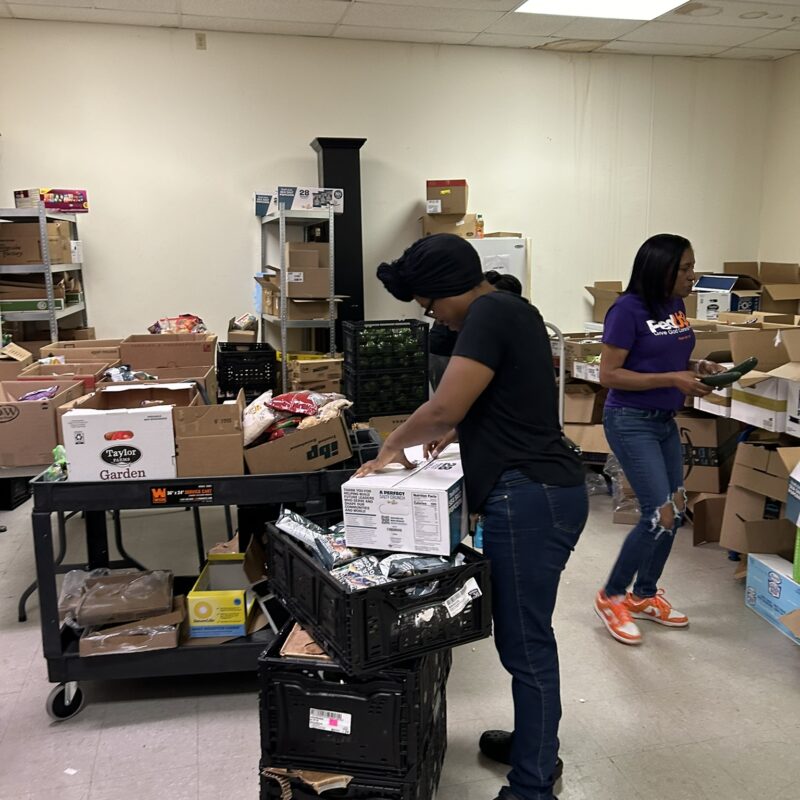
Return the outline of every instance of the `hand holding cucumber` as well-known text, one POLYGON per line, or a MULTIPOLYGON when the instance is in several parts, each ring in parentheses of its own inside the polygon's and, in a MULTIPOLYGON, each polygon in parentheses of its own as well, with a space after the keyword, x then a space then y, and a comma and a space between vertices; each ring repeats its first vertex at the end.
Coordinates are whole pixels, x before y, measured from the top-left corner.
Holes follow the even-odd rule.
POLYGON ((751 357, 727 370, 715 374, 703 376, 700 380, 702 383, 715 389, 725 387, 731 385, 736 382, 745 374, 749 372, 757 366, 759 360, 755 357, 751 357))

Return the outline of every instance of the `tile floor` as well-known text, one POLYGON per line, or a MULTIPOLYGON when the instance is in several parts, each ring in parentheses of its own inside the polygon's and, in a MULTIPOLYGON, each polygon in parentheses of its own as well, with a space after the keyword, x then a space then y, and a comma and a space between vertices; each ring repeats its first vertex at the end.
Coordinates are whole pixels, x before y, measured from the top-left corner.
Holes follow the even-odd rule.
MULTIPOLYGON (((565 777, 558 796, 568 800, 796 800, 800 783, 800 649, 743 606, 743 586, 732 578, 733 566, 716 546, 693 548, 688 535, 680 536, 663 582, 669 593, 693 619, 688 631, 646 627, 646 641, 640 649, 629 649, 609 638, 591 610, 592 596, 608 569, 627 528, 611 524, 608 499, 595 497, 590 522, 564 576, 556 621, 562 661, 564 718, 561 733, 565 777)), ((257 800, 259 743, 255 680, 247 676, 87 684, 87 706, 73 721, 51 724, 43 707, 50 688, 41 654, 36 596, 29 603, 29 623, 16 622, 16 598, 34 574, 27 505, 0 516, 8 531, 0 535, 0 800, 145 800, 168 797, 172 800, 257 800)), ((489 641, 458 649, 449 686, 449 747, 438 800, 492 800, 501 784, 504 770, 478 757, 476 743, 483 728, 508 726, 512 718, 508 683, 489 641)), ((143 562, 186 574, 194 568, 190 513, 174 512, 128 512, 123 520, 128 549, 143 562)), ((208 545, 221 538, 224 523, 216 508, 203 511, 208 545)), ((72 529, 70 560, 80 558, 80 530, 72 529)))

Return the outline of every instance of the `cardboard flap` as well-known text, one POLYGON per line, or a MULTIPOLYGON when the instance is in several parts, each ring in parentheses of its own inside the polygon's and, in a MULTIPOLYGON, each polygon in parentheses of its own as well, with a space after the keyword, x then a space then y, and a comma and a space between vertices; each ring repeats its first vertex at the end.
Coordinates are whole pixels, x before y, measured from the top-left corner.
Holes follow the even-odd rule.
POLYGON ((788 478, 800 462, 800 447, 782 447, 771 453, 768 470, 773 474, 788 478))
POLYGON ((791 284, 765 284, 764 289, 771 298, 776 301, 791 300, 800 300, 800 283, 795 283, 791 284))
POLYGON ((596 281, 594 285, 585 287, 588 292, 596 299, 599 297, 606 297, 610 295, 619 294, 623 293, 623 285, 621 281, 596 281))
POLYGON ((800 637, 800 609, 797 609, 780 617, 779 616, 779 621, 797 637, 800 637))
MULTIPOLYGON (((766 373, 789 362, 788 353, 782 341, 782 333, 770 330, 742 330, 729 333, 731 347, 732 359, 737 364, 753 356, 757 357, 759 362, 758 366, 761 374, 766 373)), ((748 378, 757 373, 750 373, 742 379, 743 386, 748 378)))
POLYGON ((796 284, 800 283, 800 265, 796 263, 774 262, 761 262, 760 266, 759 277, 763 284, 796 284))
POLYGON ((794 382, 800 382, 800 363, 793 361, 769 372, 770 376, 794 382))
POLYGON ((28 351, 12 342, 0 349, 0 359, 21 362, 27 359, 32 359, 32 354, 28 351))
POLYGON ((723 267, 723 272, 730 275, 749 276, 755 279, 759 279, 759 263, 756 261, 739 261, 735 262, 724 262, 723 267))
POLYGON ((780 337, 783 344, 786 349, 788 356, 790 362, 800 362, 800 328, 795 328, 791 329, 787 329, 781 332, 780 337))

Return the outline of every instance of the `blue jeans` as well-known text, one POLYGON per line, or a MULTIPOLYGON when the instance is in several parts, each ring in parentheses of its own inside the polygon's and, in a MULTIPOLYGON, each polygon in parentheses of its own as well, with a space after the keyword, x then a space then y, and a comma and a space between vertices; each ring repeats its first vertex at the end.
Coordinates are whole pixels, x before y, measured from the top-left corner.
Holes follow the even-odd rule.
POLYGON ((672 412, 624 408, 606 408, 604 415, 604 426, 607 439, 638 499, 641 510, 641 519, 627 537, 609 577, 605 590, 608 596, 624 595, 635 578, 633 593, 642 598, 651 597, 657 593, 657 585, 671 550, 676 532, 682 523, 682 514, 674 504, 674 495, 683 491, 683 460, 679 432, 672 412), (660 521, 660 509, 669 503, 673 504, 675 524, 665 528, 660 521))
POLYGON ((584 527, 588 513, 586 486, 558 487, 534 483, 517 469, 503 473, 487 499, 483 511, 484 552, 490 560, 492 572, 492 594, 495 642, 502 664, 511 675, 515 718, 509 785, 501 791, 501 797, 513 796, 522 800, 551 800, 554 770, 558 753, 558 729, 561 713, 558 655, 552 620, 560 577, 584 527))

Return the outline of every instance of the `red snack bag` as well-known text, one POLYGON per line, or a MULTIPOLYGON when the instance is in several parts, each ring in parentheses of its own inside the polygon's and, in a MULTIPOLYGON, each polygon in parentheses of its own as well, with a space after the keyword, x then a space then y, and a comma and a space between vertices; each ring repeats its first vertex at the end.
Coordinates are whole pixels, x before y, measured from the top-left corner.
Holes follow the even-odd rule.
POLYGON ((315 415, 321 406, 327 402, 324 396, 314 392, 308 391, 293 392, 285 393, 273 398, 270 405, 273 409, 309 416, 315 415))

